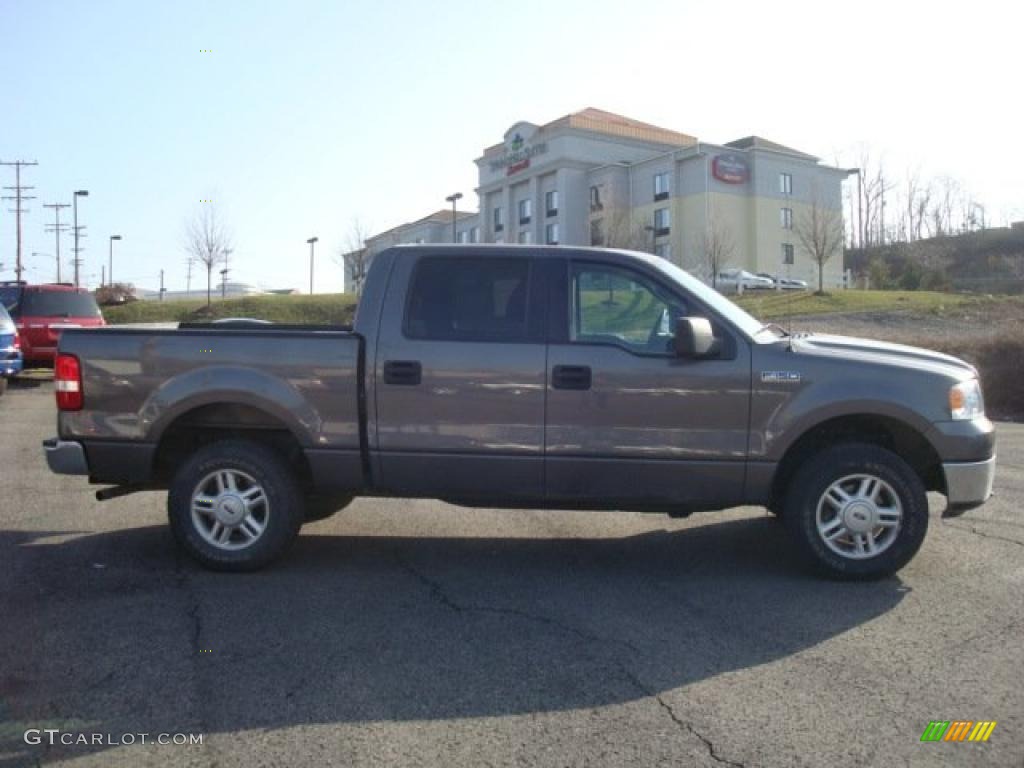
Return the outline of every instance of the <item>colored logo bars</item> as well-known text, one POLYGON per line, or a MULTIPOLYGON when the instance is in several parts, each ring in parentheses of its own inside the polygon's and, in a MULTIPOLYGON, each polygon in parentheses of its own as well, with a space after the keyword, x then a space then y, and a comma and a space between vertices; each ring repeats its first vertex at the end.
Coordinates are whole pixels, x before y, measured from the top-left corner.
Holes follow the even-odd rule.
POLYGON ((997 723, 996 721, 930 721, 923 733, 920 740, 924 742, 936 742, 940 741, 957 742, 987 742, 997 723))

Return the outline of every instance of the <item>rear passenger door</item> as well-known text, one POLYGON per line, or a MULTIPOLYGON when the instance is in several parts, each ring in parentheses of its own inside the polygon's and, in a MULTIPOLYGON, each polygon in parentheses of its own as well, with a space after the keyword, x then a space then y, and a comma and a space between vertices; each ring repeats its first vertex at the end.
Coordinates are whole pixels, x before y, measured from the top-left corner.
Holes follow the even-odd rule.
POLYGON ((500 498, 505 501, 542 499, 546 354, 544 303, 540 294, 539 273, 530 257, 495 255, 431 255, 397 258, 384 306, 389 309, 404 305, 402 312, 384 311, 374 373, 379 477, 381 486, 392 492, 453 498, 500 498))

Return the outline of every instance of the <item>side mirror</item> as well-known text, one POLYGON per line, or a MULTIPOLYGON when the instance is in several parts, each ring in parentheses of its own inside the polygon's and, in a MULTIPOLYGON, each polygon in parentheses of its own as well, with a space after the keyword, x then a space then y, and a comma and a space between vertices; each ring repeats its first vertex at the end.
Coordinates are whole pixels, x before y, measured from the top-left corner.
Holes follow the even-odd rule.
POLYGON ((678 318, 673 343, 675 353, 679 357, 696 359, 707 357, 716 347, 715 340, 710 322, 706 318, 685 316, 678 318))

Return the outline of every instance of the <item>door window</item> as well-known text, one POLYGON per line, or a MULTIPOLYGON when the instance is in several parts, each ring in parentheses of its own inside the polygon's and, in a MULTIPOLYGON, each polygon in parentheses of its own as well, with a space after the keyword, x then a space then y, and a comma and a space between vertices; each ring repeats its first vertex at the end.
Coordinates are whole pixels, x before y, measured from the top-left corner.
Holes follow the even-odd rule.
POLYGON ((423 259, 417 266, 412 279, 404 324, 405 333, 409 338, 443 340, 476 341, 524 341, 528 334, 527 320, 529 260, 520 258, 476 258, 432 257, 423 259))
POLYGON ((581 343, 613 343, 640 354, 671 354, 672 342, 677 318, 686 314, 684 303, 660 285, 636 272, 602 265, 574 264, 572 272, 571 295, 570 341, 581 343))

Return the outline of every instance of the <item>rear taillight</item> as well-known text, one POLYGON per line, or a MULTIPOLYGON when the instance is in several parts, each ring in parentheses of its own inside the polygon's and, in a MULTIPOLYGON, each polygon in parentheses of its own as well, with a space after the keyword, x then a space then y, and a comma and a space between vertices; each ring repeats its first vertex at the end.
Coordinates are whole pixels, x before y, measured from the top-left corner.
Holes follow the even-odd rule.
POLYGON ((80 410, 83 406, 83 398, 80 362, 76 356, 68 354, 58 354, 55 361, 54 377, 57 406, 59 410, 68 411, 80 410))
POLYGON ((13 346, 16 350, 21 348, 20 338, 19 334, 16 333, 14 336, 13 346))

